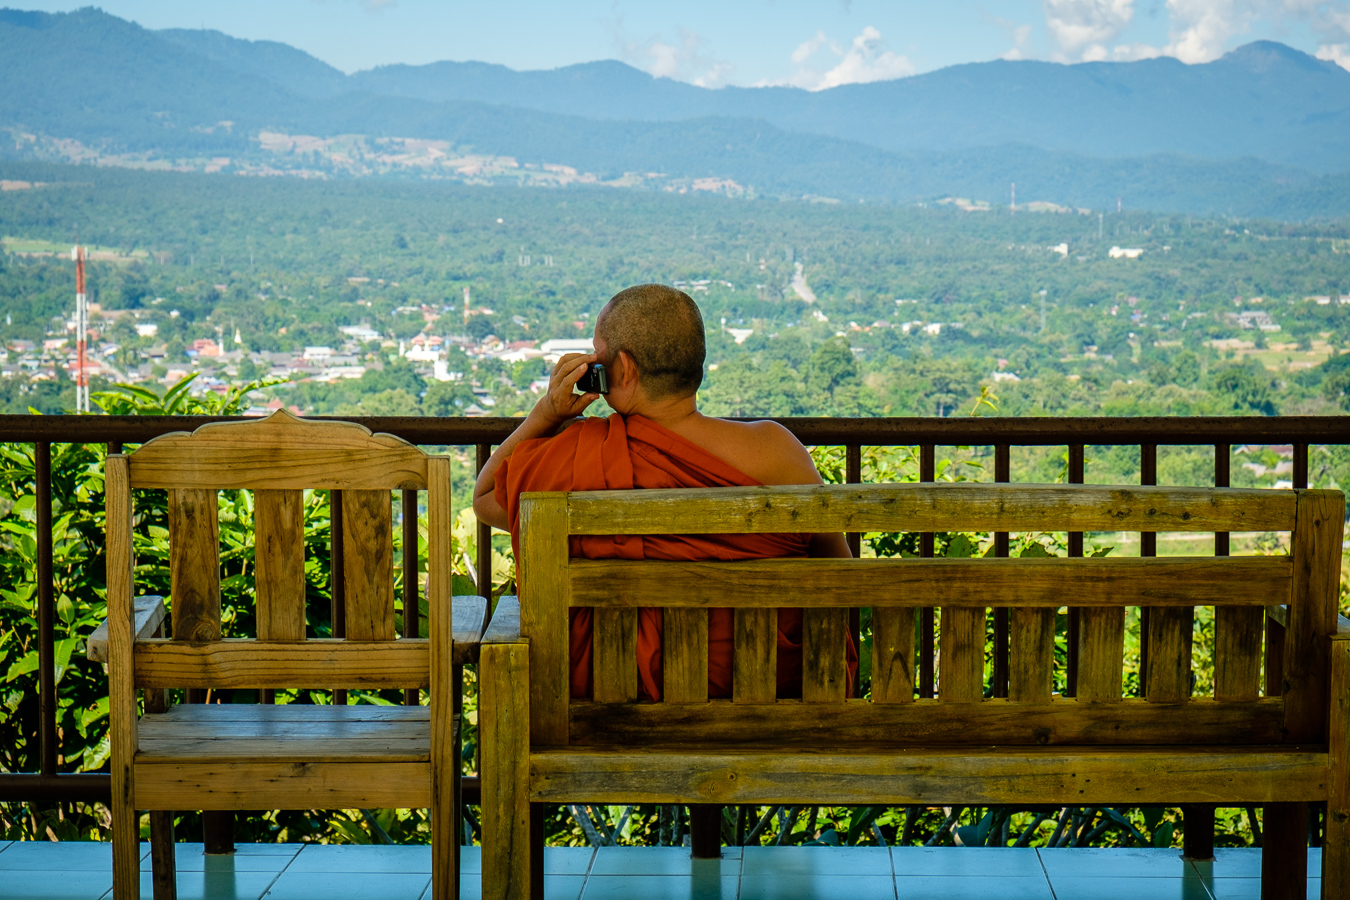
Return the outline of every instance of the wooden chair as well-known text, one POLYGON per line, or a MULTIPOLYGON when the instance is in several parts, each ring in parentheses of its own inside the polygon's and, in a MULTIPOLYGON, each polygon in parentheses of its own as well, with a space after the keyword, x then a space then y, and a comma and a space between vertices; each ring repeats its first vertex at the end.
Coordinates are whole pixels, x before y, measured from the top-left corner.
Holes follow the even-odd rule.
POLYGON ((1322 896, 1350 897, 1350 793, 1346 758, 1350 721, 1350 631, 1338 628, 1337 599, 1345 506, 1341 492, 1132 487, 919 484, 533 494, 522 499, 519 634, 496 632, 483 644, 480 665, 484 898, 540 896, 540 803, 941 805, 1254 805, 1266 808, 1263 898, 1301 898, 1306 890, 1307 803, 1327 802, 1322 896), (569 559, 569 535, 769 532, 1118 531, 1250 532, 1291 531, 1291 555, 1234 558, 786 559, 727 563, 569 559), (635 660, 637 608, 664 607, 664 702, 636 702, 635 660), (706 608, 735 608, 734 698, 707 699, 706 608), (804 608, 802 699, 776 698, 775 608, 804 608), (846 641, 850 607, 872 607, 873 653, 870 691, 859 699, 846 698, 846 641), (594 607, 593 699, 569 697, 568 610, 594 607), (915 611, 941 607, 939 696, 916 698, 915 611), (1012 608, 1008 697, 993 699, 985 684, 987 610, 998 605, 1012 608), (1191 696, 1191 630, 1196 606, 1216 607, 1215 696, 1191 696), (1070 605, 1080 608, 1076 699, 1053 692, 1055 612, 1070 605), (1122 697, 1125 607, 1148 608, 1148 665, 1140 699, 1122 697))
MULTIPOLYGON (((461 666, 476 648, 486 612, 482 597, 452 597, 450 459, 427 455, 403 440, 344 422, 304 422, 283 411, 259 421, 212 424, 150 441, 130 455, 109 455, 106 468, 108 616, 105 647, 91 639, 91 656, 105 655, 109 670, 115 899, 139 897, 139 811, 431 807, 434 898, 457 896, 459 799, 458 716, 461 666), (341 491, 341 571, 332 573, 333 584, 345 588, 345 640, 306 636, 303 495, 305 489, 341 491), (256 638, 222 637, 217 496, 222 488, 254 491, 256 638), (391 491, 427 491, 429 639, 395 634, 391 491), (431 706, 211 704, 168 705, 167 689, 273 689, 278 688, 429 689, 431 706), (153 637, 165 619, 160 598, 136 599, 133 490, 167 490, 171 554, 170 639, 153 637), (138 715, 138 690, 144 694, 145 714, 138 715)), ((172 816, 152 814, 156 897, 173 894, 172 816)))

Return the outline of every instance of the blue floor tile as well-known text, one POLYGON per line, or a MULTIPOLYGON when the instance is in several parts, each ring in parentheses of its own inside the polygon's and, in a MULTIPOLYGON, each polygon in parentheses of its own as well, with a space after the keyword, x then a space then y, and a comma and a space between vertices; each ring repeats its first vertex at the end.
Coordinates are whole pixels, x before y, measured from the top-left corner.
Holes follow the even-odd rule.
MULTIPOLYGON (((112 872, 112 847, 110 843, 89 841, 71 841, 58 843, 46 841, 16 841, 0 855, 0 871, 25 870, 36 871, 83 872, 112 872)), ((148 854, 149 843, 142 845, 142 850, 148 854)))
POLYGON ((1062 876, 1056 877, 1052 875, 1051 882, 1057 900, 1146 900, 1211 900, 1209 892, 1198 878, 1163 877, 1077 876, 1062 876))
POLYGON ((1040 877, 1044 881, 1044 871, 1037 851, 1032 848, 951 848, 895 847, 890 850, 896 876, 945 876, 1040 877))
MULTIPOLYGON (((1202 876, 1212 876, 1217 878, 1236 877, 1259 877, 1261 873, 1261 858, 1262 852, 1260 848, 1216 848, 1213 862, 1194 862, 1193 864, 1202 876)), ((1307 869, 1309 878, 1321 878, 1322 848, 1310 848, 1308 852, 1307 869)))
MULTIPOLYGON (((262 872, 279 873, 290 864, 303 845, 291 844, 287 845, 245 844, 236 845, 236 852, 232 854, 205 854, 203 844, 180 843, 175 845, 175 866, 179 872, 262 872), (282 849, 278 852, 264 853, 254 848, 282 849)), ((141 861, 141 871, 151 872, 152 861, 148 853, 141 861)))
POLYGON ((1044 874, 1037 877, 1010 877, 993 880, 986 876, 909 876, 897 875, 896 884, 899 900, 989 900, 1055 900, 1044 874))
MULTIPOLYGON (((176 878, 177 900, 259 900, 277 878, 276 872, 223 871, 214 869, 205 871, 179 871, 176 878)), ((140 880, 140 889, 143 900, 153 897, 153 875, 148 871, 143 871, 140 880)))
POLYGON ((347 872, 288 871, 280 875, 265 896, 267 900, 420 900, 430 882, 430 875, 387 872, 347 872))
POLYGON ((288 872, 340 873, 347 872, 431 875, 431 848, 427 845, 331 845, 309 844, 302 849, 288 868, 288 872))
POLYGON ((844 875, 851 876, 892 875, 891 856, 886 848, 861 847, 847 848, 815 847, 745 847, 743 854, 743 873, 745 877, 764 875, 844 875))
MULTIPOLYGON (((544 881, 545 900, 579 900, 583 887, 588 879, 583 875, 546 875, 544 881)), ((461 891, 460 900, 482 900, 481 879, 476 875, 461 878, 461 891)), ((431 890, 429 885, 423 896, 423 900, 431 900, 431 890)))
POLYGON ((602 847, 597 850, 590 871, 591 876, 624 875, 647 875, 658 876, 689 875, 712 876, 737 875, 741 873, 741 860, 732 856, 714 860, 692 859, 690 848, 678 847, 602 847))
MULTIPOLYGON (((1221 877, 1204 880, 1215 900, 1261 900, 1261 887, 1259 877, 1247 878, 1238 878, 1221 877)), ((1310 878, 1308 882, 1307 900, 1321 900, 1321 879, 1310 878)))
POLYGON ((1100 878, 1179 877, 1198 878, 1198 873, 1181 855, 1178 849, 1126 848, 1055 848, 1038 850, 1042 864, 1052 883, 1057 883, 1060 876, 1078 876, 1100 878))
POLYGON ((581 900, 737 900, 739 878, 735 876, 702 875, 698 876, 622 875, 593 876, 587 880, 581 900))
POLYGON ((9 870, 0 875, 0 895, 7 900, 98 900, 111 891, 112 882, 111 865, 103 871, 64 871, 54 866, 50 871, 26 870, 9 870))
POLYGON ((796 874, 785 873, 776 875, 742 876, 740 900, 885 900, 896 897, 896 882, 890 875, 873 875, 853 876, 833 874, 796 874))

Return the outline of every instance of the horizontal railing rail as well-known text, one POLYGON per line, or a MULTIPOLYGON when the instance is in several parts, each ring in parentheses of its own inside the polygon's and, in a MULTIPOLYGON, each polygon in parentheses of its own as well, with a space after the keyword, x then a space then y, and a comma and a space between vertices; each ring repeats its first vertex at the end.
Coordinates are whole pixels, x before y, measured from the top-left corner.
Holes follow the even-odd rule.
MULTIPOLYGON (((1086 446, 1138 446, 1140 484, 1157 484, 1157 447, 1213 445, 1215 487, 1229 486, 1231 449, 1236 445, 1291 445, 1293 460, 1289 479, 1295 488, 1308 486, 1310 446, 1350 445, 1350 416, 1293 416, 1289 417, 873 418, 776 418, 805 445, 843 447, 845 482, 861 483, 863 447, 918 447, 919 481, 934 481, 938 447, 993 447, 993 481, 1010 482, 1011 447, 1064 446, 1067 451, 1067 482, 1083 484, 1086 446)), ((103 444, 112 453, 167 433, 192 430, 208 422, 240 420, 240 416, 71 416, 0 415, 0 442, 33 444, 35 465, 37 614, 39 627, 39 770, 31 773, 0 773, 0 803, 108 802, 111 786, 108 774, 58 772, 59 737, 56 725, 55 651, 52 546, 51 450, 53 444, 103 444)), ((523 420, 510 418, 339 417, 423 446, 473 446, 477 468, 523 420)), ((921 610, 918 691, 923 698, 935 695, 934 614, 930 608, 921 610)), ((993 695, 1006 696, 1009 630, 1007 609, 995 609, 993 695)), ((479 591, 492 592, 490 529, 480 523, 477 543, 479 591)), ((1077 616, 1070 609, 1066 696, 1075 693, 1077 616)), ((1083 534, 1070 533, 1067 541, 1069 556, 1083 555, 1083 534)), ((1156 535, 1142 534, 1141 556, 1156 555, 1156 535)), ((995 534, 994 556, 1009 554, 1009 535, 995 534)), ((920 556, 934 556, 934 535, 920 535, 920 556)), ((1228 534, 1215 534, 1215 555, 1228 555, 1228 534)), ((476 801, 477 779, 465 779, 465 800, 476 801)), ((847 537, 855 556, 860 550, 861 534, 847 537)), ((852 629, 860 627, 855 610, 852 629)))

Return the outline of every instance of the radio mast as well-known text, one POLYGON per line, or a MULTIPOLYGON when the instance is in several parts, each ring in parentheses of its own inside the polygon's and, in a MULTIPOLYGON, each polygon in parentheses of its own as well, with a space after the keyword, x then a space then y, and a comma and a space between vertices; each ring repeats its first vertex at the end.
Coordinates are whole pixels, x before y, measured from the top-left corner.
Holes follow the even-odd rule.
POLYGON ((76 312, 75 317, 77 354, 76 381, 76 412, 81 413, 90 413, 89 387, 86 366, 88 322, 88 309, 85 273, 85 253, 83 248, 76 246, 72 248, 72 258, 76 264, 76 312))

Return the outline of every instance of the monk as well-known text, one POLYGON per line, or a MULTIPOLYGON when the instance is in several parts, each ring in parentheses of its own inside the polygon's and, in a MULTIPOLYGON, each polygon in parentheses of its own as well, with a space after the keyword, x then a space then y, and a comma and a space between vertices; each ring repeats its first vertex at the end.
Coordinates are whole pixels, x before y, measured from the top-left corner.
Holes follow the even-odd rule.
MULTIPOLYGON (((822 481, 808 452, 792 434, 775 422, 733 422, 700 414, 695 396, 702 380, 705 355, 704 321, 696 304, 683 291, 649 283, 625 289, 612 298, 596 319, 593 354, 565 354, 552 371, 549 388, 520 426, 494 452, 477 478, 473 507, 480 520, 511 533, 518 559, 520 495, 529 492, 616 489, 818 484, 822 481), (597 361, 608 369, 610 417, 578 418, 600 395, 573 390, 583 374, 597 361)), ((850 552, 842 533, 634 536, 573 536, 571 550, 573 557, 678 560, 735 560, 776 557, 850 557, 850 552)), ((709 697, 731 697, 734 618, 731 609, 709 610, 709 697)), ((640 610, 638 648, 639 695, 657 701, 662 695, 661 640, 663 617, 660 609, 640 610)), ((781 609, 778 618, 778 680, 780 697, 801 695, 801 610, 781 609)), ((591 609, 571 610, 571 696, 591 696, 591 609)), ((856 649, 849 647, 850 671, 856 667, 856 649)))

